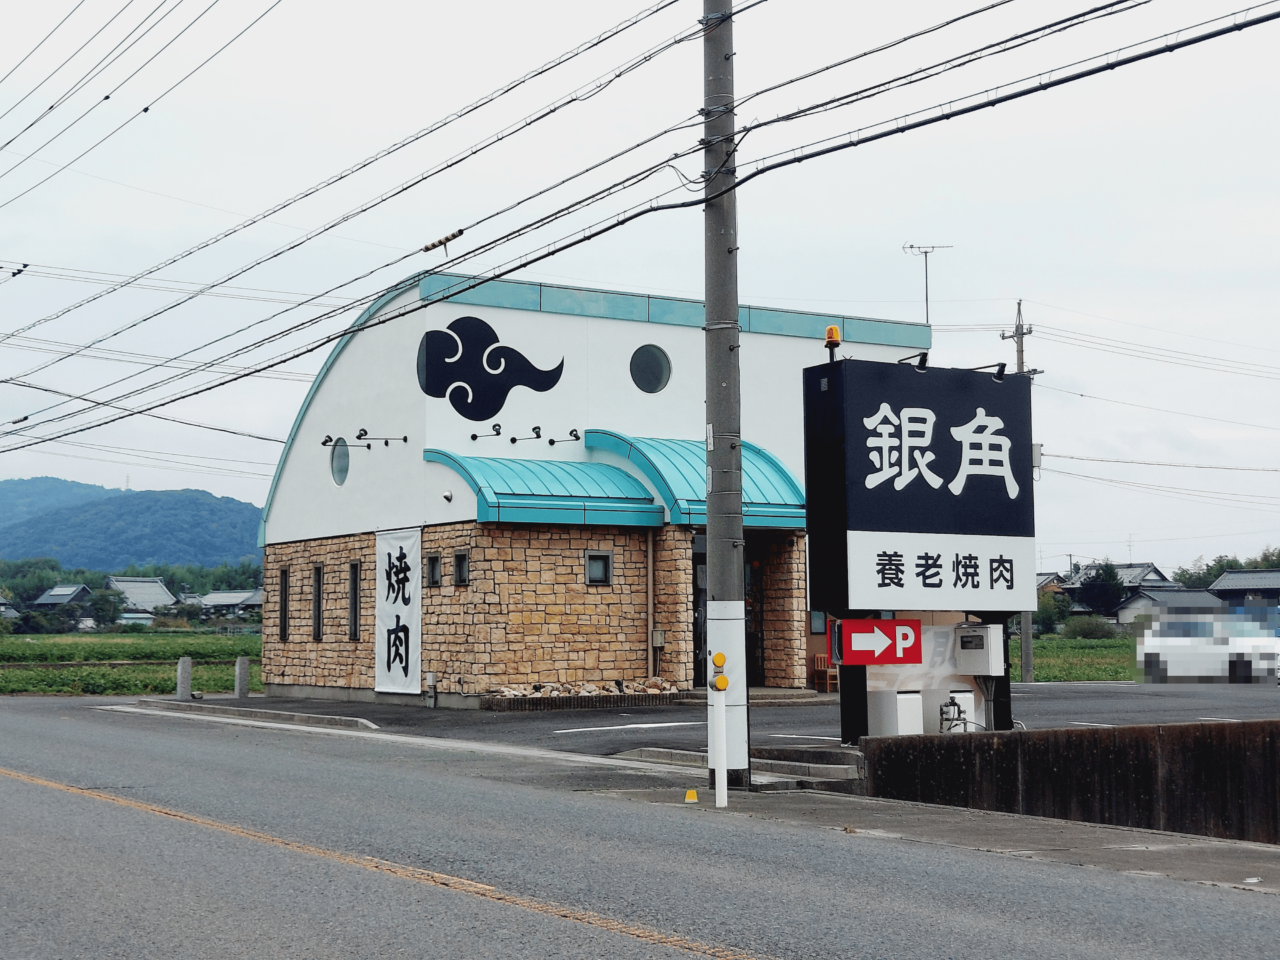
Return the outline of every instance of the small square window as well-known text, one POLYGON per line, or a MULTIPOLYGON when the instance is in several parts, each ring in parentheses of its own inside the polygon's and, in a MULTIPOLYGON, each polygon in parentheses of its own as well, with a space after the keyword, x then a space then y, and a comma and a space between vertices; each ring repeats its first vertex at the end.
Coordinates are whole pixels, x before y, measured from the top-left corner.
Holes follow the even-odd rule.
POLYGON ((823 611, 814 610, 810 612, 810 632, 814 634, 826 634, 826 617, 823 611))
POLYGON ((437 587, 441 585, 442 581, 442 569, 441 558, 439 554, 429 554, 426 558, 425 570, 426 586, 433 587, 437 587))
POLYGON ((469 584, 469 553, 466 551, 455 551, 454 556, 453 581, 454 586, 464 586, 469 584))
POLYGON ((588 585, 612 585, 613 559, 611 552, 589 551, 586 555, 586 573, 588 585))

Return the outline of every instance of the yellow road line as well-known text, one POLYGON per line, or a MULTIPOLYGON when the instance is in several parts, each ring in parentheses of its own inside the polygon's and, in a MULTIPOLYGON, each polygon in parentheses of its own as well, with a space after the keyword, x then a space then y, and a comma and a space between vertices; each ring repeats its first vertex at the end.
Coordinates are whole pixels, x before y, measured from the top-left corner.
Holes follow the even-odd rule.
POLYGON ((492 901, 575 922, 626 936, 646 943, 668 947, 686 953, 723 960, 758 960, 751 955, 608 918, 595 913, 501 891, 491 886, 466 879, 365 856, 357 856, 276 837, 272 835, 93 789, 78 787, 6 769, 0 767, 0 774, 19 781, 115 804, 124 807, 211 829, 296 852, 432 886, 447 888, 492 901))

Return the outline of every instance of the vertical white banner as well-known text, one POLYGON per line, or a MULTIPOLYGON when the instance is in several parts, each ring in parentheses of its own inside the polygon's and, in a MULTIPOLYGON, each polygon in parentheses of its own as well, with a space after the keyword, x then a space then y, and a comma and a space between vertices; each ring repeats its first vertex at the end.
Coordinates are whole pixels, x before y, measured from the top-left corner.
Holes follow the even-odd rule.
POLYGON ((375 644, 375 690, 379 692, 411 694, 421 694, 421 528, 381 532, 377 535, 378 581, 375 644))

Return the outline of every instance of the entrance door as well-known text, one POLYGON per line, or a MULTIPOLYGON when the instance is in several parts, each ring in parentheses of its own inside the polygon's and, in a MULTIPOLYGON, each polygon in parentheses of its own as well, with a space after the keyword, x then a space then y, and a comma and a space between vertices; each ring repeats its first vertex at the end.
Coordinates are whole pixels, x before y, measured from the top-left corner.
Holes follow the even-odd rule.
MULTIPOLYGON (((748 533, 744 563, 746 655, 748 686, 761 686, 765 685, 764 642, 764 573, 767 544, 759 537, 748 533)), ((707 571, 706 538, 703 534, 693 537, 693 597, 694 687, 705 687, 707 683, 707 571)))
POLYGON ((693 540, 693 649, 694 687, 705 687, 707 683, 707 570, 706 539, 705 535, 694 535, 693 540))
POLYGON ((745 622, 748 687, 761 687, 765 685, 764 600, 764 574, 767 555, 767 546, 758 534, 747 532, 744 555, 745 622))

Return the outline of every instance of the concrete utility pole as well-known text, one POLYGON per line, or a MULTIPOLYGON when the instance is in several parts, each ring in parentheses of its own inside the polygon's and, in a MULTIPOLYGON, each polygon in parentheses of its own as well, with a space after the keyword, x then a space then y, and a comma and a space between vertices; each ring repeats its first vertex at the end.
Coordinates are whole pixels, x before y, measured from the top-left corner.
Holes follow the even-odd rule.
MULTIPOLYGON (((741 484, 741 413, 738 306, 736 193, 731 191, 705 204, 705 307, 708 607, 707 612, 707 656, 724 653, 726 748, 727 781, 732 786, 750 785, 745 624, 744 549, 741 484)), ((735 128, 732 27, 732 0, 704 0, 704 142, 705 195, 710 198, 736 184, 735 128)), ((709 734, 714 724, 709 694, 709 734)))
MULTIPOLYGON (((1024 611, 1021 615, 1021 681, 1025 683, 1033 682, 1034 677, 1032 623, 1032 613, 1024 611)), ((1026 371, 1024 359, 1024 337, 1033 333, 1033 328, 1024 326, 1021 307, 1022 300, 1018 300, 1015 328, 1013 334, 1001 333, 1001 339, 1014 339, 1016 344, 1016 355, 1017 373, 1031 375, 1042 372, 1038 370, 1026 371)))

